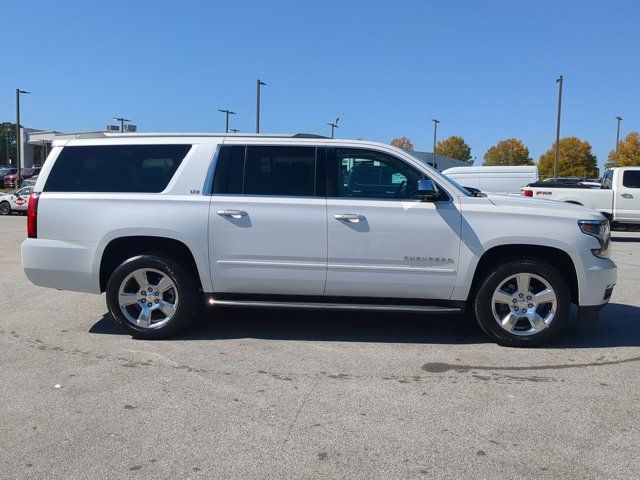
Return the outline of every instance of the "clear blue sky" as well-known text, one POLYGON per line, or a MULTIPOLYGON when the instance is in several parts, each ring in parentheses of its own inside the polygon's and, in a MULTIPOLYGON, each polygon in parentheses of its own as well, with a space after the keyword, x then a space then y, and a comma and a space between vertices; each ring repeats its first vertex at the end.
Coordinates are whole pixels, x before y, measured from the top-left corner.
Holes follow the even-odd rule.
POLYGON ((0 24, 5 38, 0 86, 0 120, 15 119, 14 93, 16 86, 34 92, 23 100, 23 124, 35 128, 69 131, 103 129, 113 116, 125 114, 144 131, 222 131, 225 120, 216 108, 229 108, 237 112, 231 126, 250 133, 255 127, 255 82, 258 77, 269 83, 263 90, 262 130, 266 132, 311 132, 328 134, 325 124, 340 115, 342 124, 336 136, 389 142, 394 136, 409 136, 417 149, 431 151, 433 117, 441 119, 440 138, 454 134, 464 136, 480 162, 487 148, 502 138, 517 136, 525 141, 535 161, 554 141, 557 94, 556 76, 565 74, 562 136, 574 135, 590 141, 601 165, 615 142, 615 115, 623 116, 622 133, 640 129, 640 5, 634 1, 333 1, 125 1, 3 2, 0 24))

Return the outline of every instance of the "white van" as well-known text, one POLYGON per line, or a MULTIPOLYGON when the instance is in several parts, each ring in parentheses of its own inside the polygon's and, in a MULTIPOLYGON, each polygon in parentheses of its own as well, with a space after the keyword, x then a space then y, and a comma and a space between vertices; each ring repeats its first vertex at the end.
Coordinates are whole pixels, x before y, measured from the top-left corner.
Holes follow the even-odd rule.
POLYGON ((486 193, 496 193, 521 194, 521 188, 531 183, 538 181, 538 170, 536 166, 471 166, 469 167, 454 167, 443 171, 442 173, 465 187, 471 187, 486 193))

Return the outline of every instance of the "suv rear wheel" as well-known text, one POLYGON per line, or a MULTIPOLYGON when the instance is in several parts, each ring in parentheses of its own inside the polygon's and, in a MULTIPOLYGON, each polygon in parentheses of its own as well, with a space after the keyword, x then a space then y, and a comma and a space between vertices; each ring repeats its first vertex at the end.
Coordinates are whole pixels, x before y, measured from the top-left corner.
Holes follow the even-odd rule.
POLYGON ((198 310, 199 293, 194 274, 171 259, 153 255, 142 255, 127 260, 117 267, 109 279, 106 289, 107 303, 110 312, 119 326, 137 338, 152 339, 166 338, 175 334, 189 325, 198 310))
POLYGON ((535 346, 549 341, 560 333, 569 321, 570 315, 571 297, 569 288, 565 279, 556 269, 546 262, 534 259, 524 259, 509 262, 496 268, 483 279, 474 302, 474 309, 478 322, 485 333, 499 344, 506 346, 535 346))

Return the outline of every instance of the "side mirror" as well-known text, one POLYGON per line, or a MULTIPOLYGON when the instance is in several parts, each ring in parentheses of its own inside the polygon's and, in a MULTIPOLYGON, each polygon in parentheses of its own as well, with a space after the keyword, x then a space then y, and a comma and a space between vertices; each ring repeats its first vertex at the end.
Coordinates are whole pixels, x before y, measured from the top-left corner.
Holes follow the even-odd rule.
POLYGON ((417 194, 419 198, 423 201, 428 202, 432 202, 438 199, 439 195, 439 192, 433 181, 429 179, 418 180, 418 187, 417 194))

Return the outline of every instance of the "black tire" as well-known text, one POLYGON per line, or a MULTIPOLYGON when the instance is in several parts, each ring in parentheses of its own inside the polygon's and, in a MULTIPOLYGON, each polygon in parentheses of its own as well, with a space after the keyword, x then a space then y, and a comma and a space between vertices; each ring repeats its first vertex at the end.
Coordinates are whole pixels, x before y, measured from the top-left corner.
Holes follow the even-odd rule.
POLYGON ((11 213, 11 207, 9 202, 5 201, 4 201, 0 203, 0 215, 10 215, 11 213))
POLYGON ((549 342, 560 334, 570 320, 571 298, 570 290, 566 280, 559 271, 546 262, 532 258, 513 260, 498 266, 488 273, 481 281, 473 302, 473 307, 477 321, 484 332, 493 340, 500 345, 514 347, 524 347, 537 346, 549 342), (530 273, 538 276, 545 280, 555 291, 557 302, 555 315, 546 328, 528 336, 517 335, 509 332, 500 326, 493 313, 492 298, 495 290, 508 278, 519 273, 530 273))
POLYGON ((115 321, 118 326, 136 338, 147 339, 160 339, 170 337, 185 329, 191 322, 199 310, 199 304, 201 300, 198 284, 195 277, 196 273, 186 268, 169 258, 156 255, 142 255, 128 259, 116 268, 108 280, 106 291, 107 306, 115 321), (119 291, 122 282, 132 273, 137 270, 146 268, 157 270, 168 276, 175 285, 179 300, 175 312, 170 320, 159 328, 142 328, 130 322, 121 310, 118 299, 119 291))

